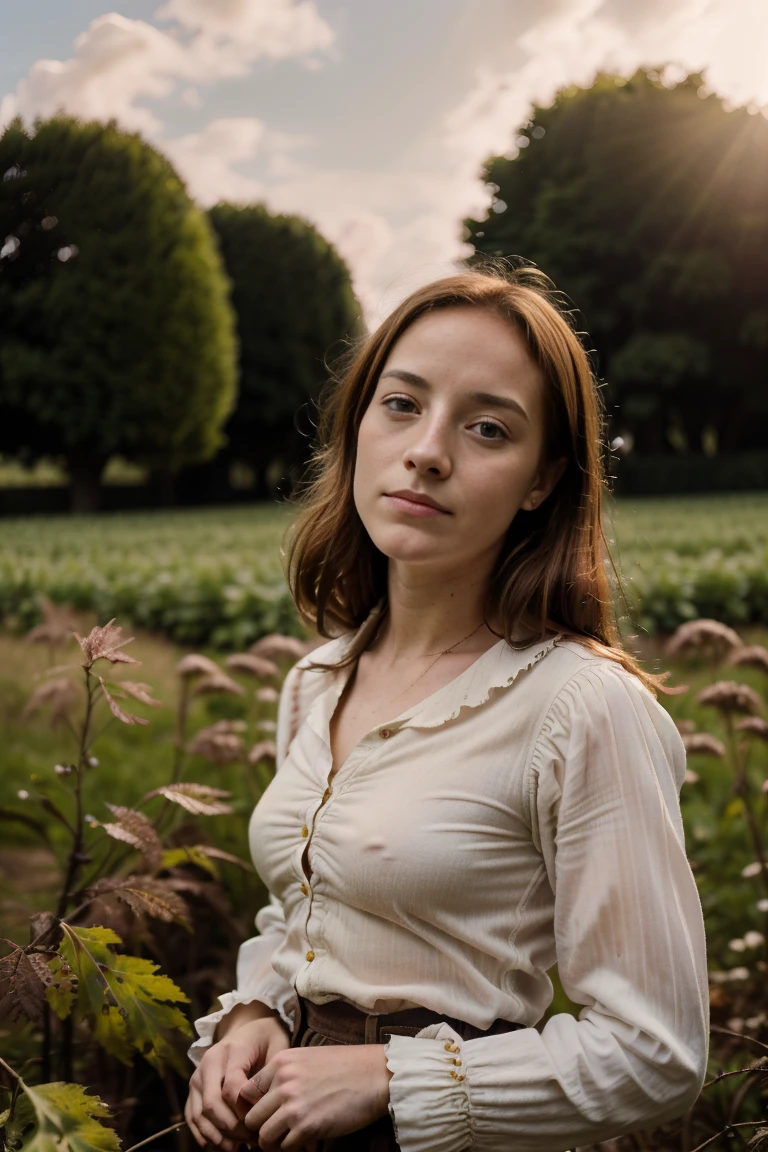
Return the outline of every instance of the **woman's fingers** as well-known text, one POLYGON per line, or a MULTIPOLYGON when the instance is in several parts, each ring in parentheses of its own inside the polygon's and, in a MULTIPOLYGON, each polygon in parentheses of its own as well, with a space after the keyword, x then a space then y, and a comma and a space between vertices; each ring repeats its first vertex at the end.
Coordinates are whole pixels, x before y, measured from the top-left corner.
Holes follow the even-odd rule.
POLYGON ((251 1104, 255 1104, 262 1100, 268 1091, 273 1080, 280 1060, 276 1058, 268 1063, 251 1077, 245 1080, 240 1090, 240 1095, 251 1104))
POLYGON ((198 1143, 202 1146, 213 1145, 225 1152, 234 1152, 238 1144, 250 1135, 242 1124, 236 1123, 237 1132, 222 1128, 217 1122, 206 1115, 203 1092, 194 1080, 190 1082, 189 1094, 185 1111, 185 1117, 198 1143))
POLYGON ((261 1152, 282 1152, 282 1140, 290 1134, 290 1128, 287 1122, 282 1119, 280 1112, 275 1112, 265 1122, 260 1125, 258 1133, 258 1144, 261 1152))
POLYGON ((226 1134, 237 1129, 241 1121, 237 1114, 222 1097, 222 1082, 226 1074, 227 1064, 225 1051, 218 1051, 215 1046, 206 1053, 190 1083, 190 1090, 194 1086, 201 1098, 200 1111, 221 1133, 226 1134))
POLYGON ((191 1092, 185 1107, 185 1119, 188 1127, 196 1143, 202 1147, 206 1144, 205 1140, 196 1124, 193 1113, 191 1092))

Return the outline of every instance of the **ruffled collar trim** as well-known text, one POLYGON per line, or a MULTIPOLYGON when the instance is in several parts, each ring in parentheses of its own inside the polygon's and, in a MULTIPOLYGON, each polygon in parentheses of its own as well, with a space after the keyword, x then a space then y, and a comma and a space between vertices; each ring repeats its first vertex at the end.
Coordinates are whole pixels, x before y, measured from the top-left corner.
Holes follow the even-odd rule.
MULTIPOLYGON (((480 655, 467 669, 434 693, 403 711, 393 718, 376 724, 376 728, 405 726, 423 728, 436 727, 456 718, 462 710, 478 707, 488 700, 492 692, 509 686, 523 673, 527 672, 550 652, 564 637, 562 632, 518 649, 511 647, 503 638, 480 655)), ((315 660, 332 663, 343 656, 363 629, 371 625, 373 616, 381 611, 384 602, 380 600, 358 630, 345 633, 314 650, 298 663, 305 667, 315 660)), ((328 685, 328 696, 338 699, 351 671, 346 669, 333 675, 333 683, 328 685)))

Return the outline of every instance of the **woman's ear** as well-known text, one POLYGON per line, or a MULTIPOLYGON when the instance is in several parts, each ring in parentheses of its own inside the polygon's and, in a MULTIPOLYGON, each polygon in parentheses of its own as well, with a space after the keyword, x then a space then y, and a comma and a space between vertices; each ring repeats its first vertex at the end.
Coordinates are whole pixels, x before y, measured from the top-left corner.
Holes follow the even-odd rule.
POLYGON ((533 511, 548 497, 562 476, 568 464, 568 456, 562 456, 556 460, 549 462, 541 467, 535 478, 533 483, 521 505, 522 510, 533 511))

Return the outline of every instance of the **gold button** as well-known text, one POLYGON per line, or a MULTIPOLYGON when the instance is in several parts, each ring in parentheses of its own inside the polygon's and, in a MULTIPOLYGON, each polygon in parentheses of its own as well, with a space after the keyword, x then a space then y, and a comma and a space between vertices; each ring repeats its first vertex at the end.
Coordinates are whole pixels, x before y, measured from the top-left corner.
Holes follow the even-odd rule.
POLYGON ((461 1059, 452 1059, 451 1063, 456 1066, 460 1066, 463 1064, 462 1063, 461 1059))
POLYGON ((453 1070, 451 1070, 451 1076, 458 1081, 464 1081, 464 1075, 459 1074, 453 1070))
POLYGON ((332 790, 329 785, 324 793, 322 799, 322 803, 325 804, 332 794, 332 790))
POLYGON ((309 893, 309 890, 306 884, 302 882, 301 887, 302 894, 303 893, 306 897, 309 893))
POLYGON ((444 1044, 444 1049, 447 1051, 454 1051, 453 1042, 449 1041, 444 1044))
POLYGON ((305 825, 304 825, 301 830, 301 834, 303 838, 307 837, 309 833, 309 828, 305 825))
POLYGON ((310 950, 311 951, 307 951, 306 956, 306 960, 310 962, 314 960, 315 956, 314 952, 310 950))
POLYGON ((379 734, 382 739, 388 739, 392 734, 392 730, 388 728, 381 729, 379 734))

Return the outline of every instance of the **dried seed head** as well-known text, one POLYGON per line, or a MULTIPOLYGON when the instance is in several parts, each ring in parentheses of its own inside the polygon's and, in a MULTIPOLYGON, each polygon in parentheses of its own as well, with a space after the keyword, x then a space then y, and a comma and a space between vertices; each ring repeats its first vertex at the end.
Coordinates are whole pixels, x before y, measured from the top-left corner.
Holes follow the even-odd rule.
POLYGON ((748 685, 733 681, 719 681, 701 690, 696 697, 696 701, 703 706, 714 707, 726 714, 736 713, 749 714, 754 714, 762 710, 763 706, 762 701, 757 692, 748 685))
POLYGON ((703 618, 682 624, 668 641, 665 650, 667 655, 673 657, 698 653, 708 660, 721 661, 735 648, 741 646, 741 641, 737 633, 726 625, 713 619, 703 618))
POLYGON ((195 695, 221 693, 226 693, 236 695, 244 695, 244 690, 241 685, 228 676, 221 670, 217 668, 215 673, 203 676, 198 681, 194 689, 195 695))
POLYGON ((686 768, 684 776, 684 783, 691 784, 699 782, 700 777, 698 774, 690 769, 686 768))
POLYGON ((192 754, 202 756, 218 765, 233 763, 244 758, 245 754, 245 747, 241 736, 235 733, 219 730, 212 726, 199 731, 187 746, 187 751, 192 754))
POLYGON ((695 722, 689 719, 680 719, 675 721, 676 726, 681 735, 686 735, 695 732, 695 722))
POLYGON ((43 706, 51 706, 51 724, 54 725, 66 719, 77 700, 78 692, 74 683, 66 677, 48 679, 37 688, 25 706, 22 712, 22 718, 26 719, 35 713, 43 706))
POLYGON ((682 735, 683 743, 688 754, 704 754, 724 758, 726 754, 726 749, 723 743, 710 734, 701 732, 682 735))
POLYGON ((176 671, 178 675, 184 678, 188 678, 205 675, 212 675, 218 673, 220 670, 218 666, 214 661, 203 655, 194 653, 191 653, 184 656, 176 665, 176 671))
POLYGON ((222 719, 207 727, 205 731, 228 733, 241 733, 247 731, 247 722, 241 719, 222 719))
POLYGON ((296 638, 277 633, 273 633, 261 638, 251 645, 249 651, 252 654, 271 660, 300 660, 309 650, 308 644, 296 638))
POLYGON ((80 645, 86 660, 83 666, 89 669, 98 659, 106 659, 112 663, 126 663, 137 664, 141 662, 119 650, 125 645, 132 641, 133 637, 122 639, 122 627, 114 625, 114 618, 103 627, 95 626, 85 639, 76 632, 74 634, 80 645))
POLYGON ((279 694, 272 686, 265 686, 255 690, 254 696, 259 702, 266 703, 277 703, 279 699, 279 694))
POLYGON ((728 660, 729 664, 753 668, 768 673, 768 648, 759 645, 741 646, 732 651, 728 660))
POLYGON ((263 759, 276 760, 276 747, 273 741, 269 740, 265 740, 257 743, 252 747, 248 755, 249 762, 255 763, 263 759))
POLYGON ((768 742, 768 722, 761 717, 751 716, 738 722, 735 728, 739 731, 748 733, 768 742))
POLYGON ((248 653, 230 655, 225 662, 227 667, 233 670, 262 679, 270 679, 279 675, 279 668, 272 661, 260 656, 248 653))
POLYGON ((37 601, 43 616, 43 622, 30 630, 26 635, 26 641, 34 643, 44 643, 55 646, 70 642, 76 629, 79 625, 79 621, 67 605, 55 605, 47 595, 39 594, 37 601))

